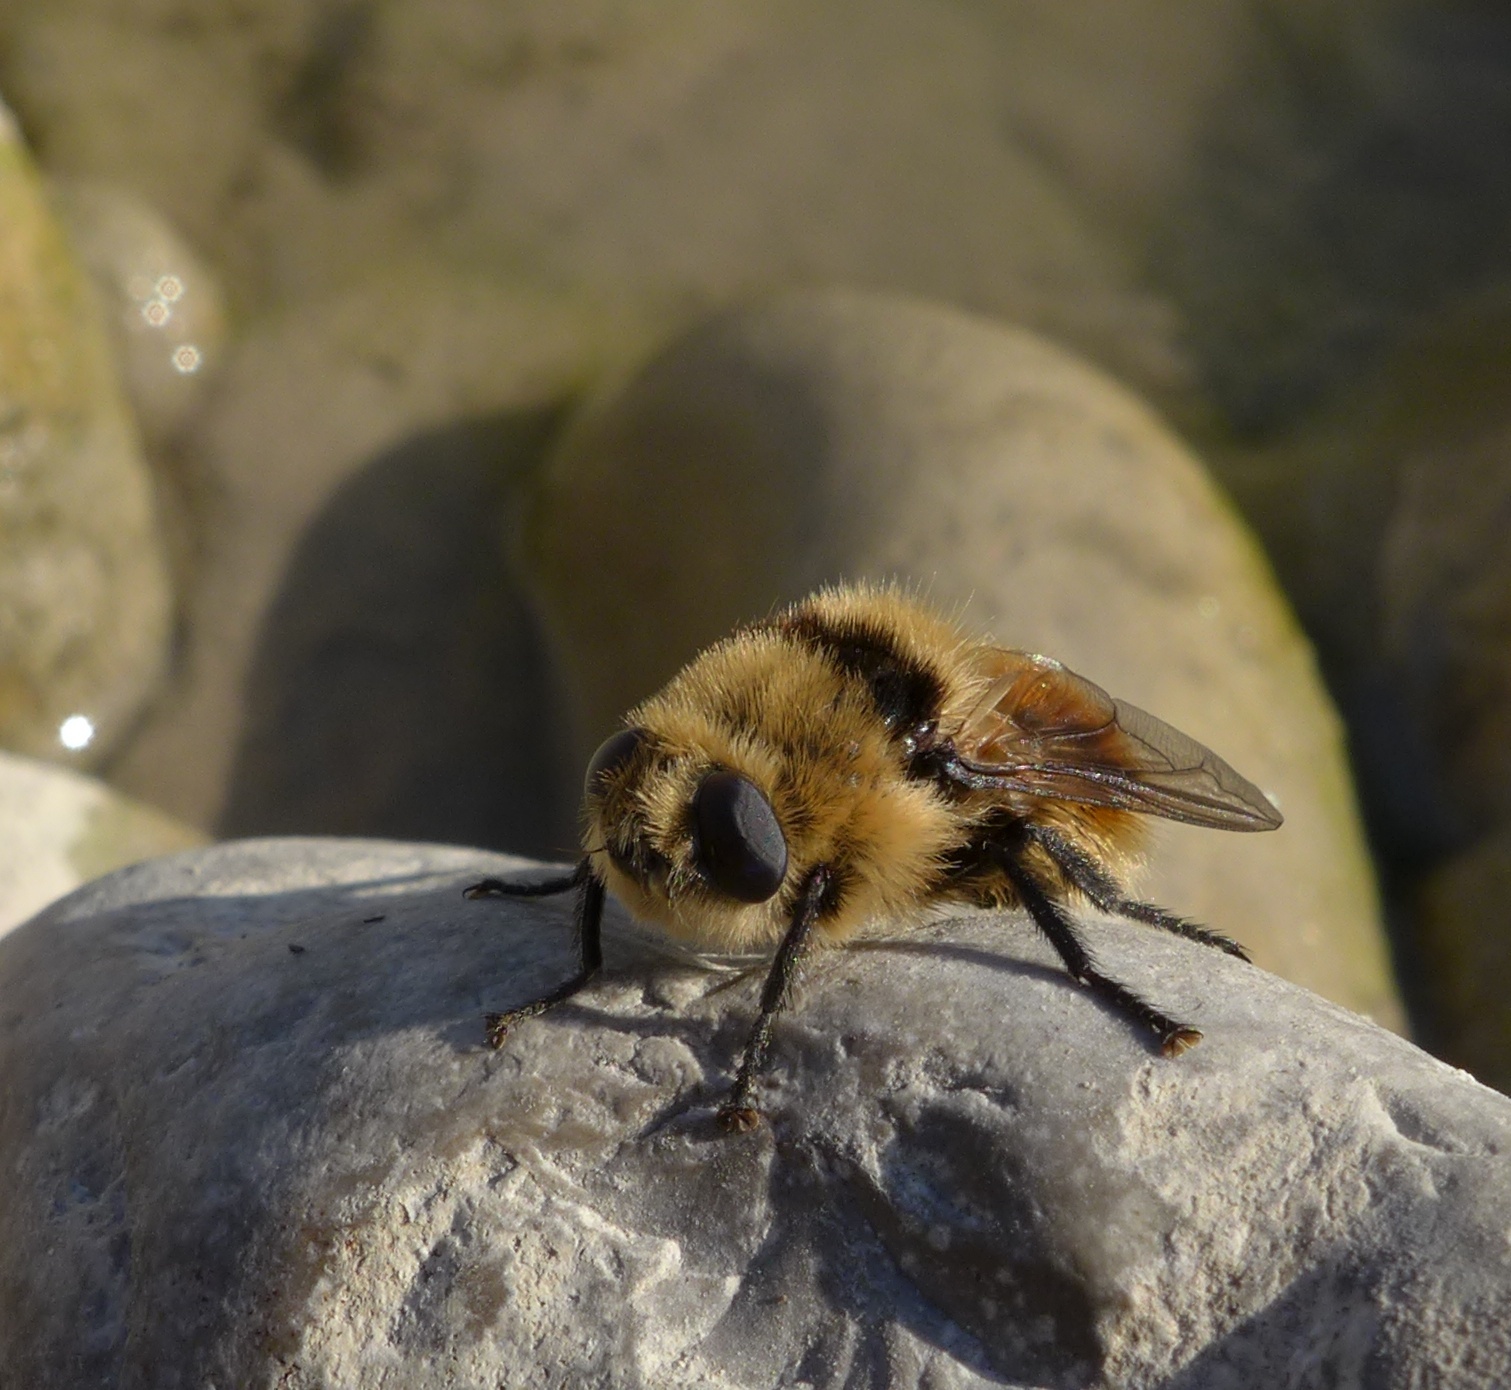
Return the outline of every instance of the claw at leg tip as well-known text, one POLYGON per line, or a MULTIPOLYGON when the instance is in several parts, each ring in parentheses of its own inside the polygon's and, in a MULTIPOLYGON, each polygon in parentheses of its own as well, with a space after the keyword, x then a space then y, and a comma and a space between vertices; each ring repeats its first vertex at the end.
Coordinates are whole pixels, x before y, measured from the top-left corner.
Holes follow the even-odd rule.
POLYGON ((1167 1058, 1177 1057, 1189 1051, 1202 1041, 1204 1035, 1200 1030, 1190 1027, 1180 1027, 1169 1033, 1162 1041, 1161 1052, 1167 1058))
POLYGON ((760 1124, 760 1113, 754 1107, 734 1105, 722 1107, 718 1112, 717 1121, 721 1129, 728 1133, 746 1133, 755 1129, 760 1124))

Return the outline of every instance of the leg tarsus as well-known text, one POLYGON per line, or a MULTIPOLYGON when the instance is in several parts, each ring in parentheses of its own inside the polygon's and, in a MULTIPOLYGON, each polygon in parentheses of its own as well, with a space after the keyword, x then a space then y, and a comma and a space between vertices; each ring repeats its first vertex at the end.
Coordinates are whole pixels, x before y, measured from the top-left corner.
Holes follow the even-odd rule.
POLYGON ((1164 1014, 1128 987, 1101 972, 1068 916, 1055 904, 1033 874, 1015 854, 1002 850, 997 860, 1034 921, 1054 947, 1072 977, 1107 1000, 1127 1016, 1159 1035, 1163 1056, 1179 1056, 1202 1039, 1199 1031, 1164 1014))
POLYGON ((574 874, 571 882, 580 888, 576 914, 576 934, 580 968, 572 978, 540 998, 514 1009, 485 1015, 487 1045, 496 1050, 501 1047, 509 1032, 516 1023, 542 1014, 574 996, 596 976, 602 965, 601 924, 605 893, 603 883, 591 873, 586 858, 574 874))
POLYGON ((724 1132, 733 1134, 750 1132, 758 1128, 761 1120, 761 1112, 752 1106, 736 1106, 727 1101, 719 1109, 716 1117, 718 1125, 724 1132))
POLYGON ((485 878, 463 890, 463 897, 474 900, 489 897, 502 896, 525 897, 548 896, 565 892, 581 885, 590 872, 590 861, 584 857, 570 874, 542 881, 528 882, 507 881, 494 877, 485 878))
POLYGON ((758 1016, 750 1034, 735 1081, 718 1112, 718 1124, 727 1132, 747 1132, 759 1125, 760 1111, 750 1102, 755 1082, 769 1053, 772 1026, 776 1016, 788 1001, 792 984, 830 885, 831 877, 828 867, 820 864, 810 874, 802 889, 791 924, 776 953, 764 987, 758 1016))
POLYGON ((592 981, 596 972, 585 970, 541 998, 514 1009, 499 1013, 485 1014, 486 1033, 488 1045, 495 1050, 501 1047, 508 1034, 517 1023, 540 1015, 571 998, 592 981))
POLYGON ((1161 1048, 1162 1055, 1168 1058, 1179 1057, 1193 1048, 1203 1040, 1204 1034, 1194 1027, 1183 1026, 1168 1034, 1162 1039, 1161 1048))

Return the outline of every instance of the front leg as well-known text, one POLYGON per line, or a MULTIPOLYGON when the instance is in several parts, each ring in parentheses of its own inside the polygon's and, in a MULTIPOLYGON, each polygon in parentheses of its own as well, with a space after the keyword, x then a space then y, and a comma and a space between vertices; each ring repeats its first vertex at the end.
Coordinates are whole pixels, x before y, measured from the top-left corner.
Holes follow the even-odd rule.
POLYGON ((720 1127, 729 1132, 748 1132, 759 1123, 760 1113, 750 1102, 755 1081, 769 1054, 772 1027, 776 1016, 788 1001, 793 981, 832 883, 832 874, 826 865, 819 865, 809 874, 798 900, 792 922, 777 951, 763 991, 758 1017, 749 1037, 736 1079, 717 1116, 720 1127))
MULTIPOLYGON (((572 997, 591 981, 602 967, 601 926, 605 895, 604 885, 591 871, 590 861, 584 859, 570 880, 556 880, 544 891, 559 891, 575 885, 579 890, 575 928, 579 959, 579 971, 566 982, 535 1001, 501 1013, 489 1013, 485 1018, 487 1043, 494 1049, 501 1047, 510 1030, 519 1021, 539 1015, 572 997)), ((537 896, 540 890, 531 885, 500 885, 502 891, 521 896, 537 896)), ((493 881, 486 880, 467 896, 481 896, 477 891, 497 892, 493 881)))
POLYGON ((472 900, 495 896, 514 896, 527 897, 555 895, 580 886, 591 873, 591 861, 585 857, 575 867, 571 874, 541 881, 529 881, 519 882, 502 880, 495 877, 486 878, 463 890, 464 897, 472 900))

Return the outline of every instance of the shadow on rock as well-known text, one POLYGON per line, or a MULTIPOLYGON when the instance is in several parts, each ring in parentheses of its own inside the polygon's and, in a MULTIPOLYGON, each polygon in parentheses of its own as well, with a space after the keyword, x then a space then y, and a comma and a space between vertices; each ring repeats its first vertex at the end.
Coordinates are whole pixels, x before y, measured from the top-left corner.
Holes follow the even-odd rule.
POLYGON ((232 774, 219 834, 326 833, 469 843, 554 856, 573 847, 573 776, 566 765, 553 676, 539 628, 506 563, 505 546, 513 483, 548 447, 562 416, 552 407, 462 422, 413 438, 374 461, 337 493, 299 545, 259 638, 249 681, 247 727, 232 774))

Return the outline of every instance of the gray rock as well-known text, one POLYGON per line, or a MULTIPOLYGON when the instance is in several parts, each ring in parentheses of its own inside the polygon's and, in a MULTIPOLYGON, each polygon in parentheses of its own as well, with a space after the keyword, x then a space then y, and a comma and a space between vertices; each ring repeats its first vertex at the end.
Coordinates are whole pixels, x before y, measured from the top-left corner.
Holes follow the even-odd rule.
POLYGON ((151 482, 88 281, 54 217, 9 112, 0 104, 0 745, 24 753, 92 767, 120 741, 155 689, 167 656, 171 594, 151 482))
POLYGON ((1170 1062, 1070 981, 1020 917, 970 914, 813 960, 760 1094, 771 1122, 747 1137, 722 1137, 710 1120, 751 1017, 756 989, 657 955, 621 924, 612 933, 607 974, 573 1005, 519 1028, 497 1055, 480 1047, 482 1010, 527 999, 562 977, 570 962, 568 905, 463 901, 459 888, 478 873, 532 867, 475 851, 367 842, 272 841, 227 845, 125 870, 83 889, 0 942, 0 1165, 0 1362, 30 1386, 646 1386, 1112 1387, 1503 1386, 1511 1376, 1511 1102, 1309 992, 1204 948, 1118 923, 1091 924, 1105 965, 1191 1015, 1208 1033, 1201 1048, 1170 1062))
POLYGON ((1172 827, 1159 832, 1143 892, 1243 939, 1264 966, 1391 1025, 1400 1022, 1338 724, 1306 645, 1256 545, 1199 463, 1143 404, 1088 364, 1022 330, 912 299, 851 291, 798 291, 722 315, 681 340, 575 423, 542 477, 524 552, 578 716, 580 757, 703 644, 828 580, 899 576, 1004 645, 1044 652, 1204 742, 1277 799, 1288 824, 1275 836, 1243 837, 1172 827))

